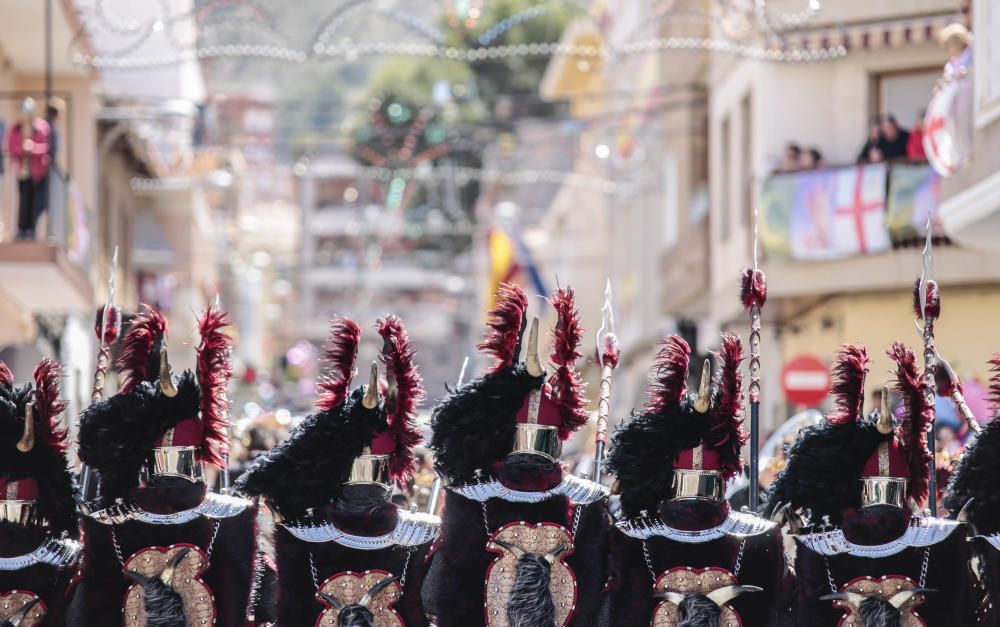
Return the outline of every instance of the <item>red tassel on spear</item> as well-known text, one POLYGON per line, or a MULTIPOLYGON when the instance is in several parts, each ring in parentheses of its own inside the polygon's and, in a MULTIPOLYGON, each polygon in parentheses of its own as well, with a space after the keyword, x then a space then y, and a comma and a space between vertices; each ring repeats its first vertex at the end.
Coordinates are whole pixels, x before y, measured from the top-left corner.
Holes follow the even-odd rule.
POLYGON ((602 308, 602 324, 597 333, 596 357, 601 369, 601 380, 599 390, 595 456, 593 476, 595 482, 601 482, 603 458, 606 446, 613 371, 617 366, 620 360, 620 347, 614 331, 614 316, 611 302, 612 298, 610 280, 608 280, 605 292, 605 302, 602 308))
POLYGON ((95 332, 98 342, 98 352, 95 365, 92 390, 92 401, 97 401, 103 398, 105 379, 110 362, 110 348, 117 339, 120 332, 122 320, 121 311, 114 305, 115 295, 115 278, 117 267, 117 259, 118 251, 116 246, 113 254, 112 265, 108 286, 108 297, 106 303, 98 309, 95 322, 95 332))
POLYGON ((760 353, 761 331, 761 311, 767 296, 766 280, 763 272, 756 267, 756 249, 754 268, 746 268, 743 272, 741 284, 741 301, 749 313, 751 322, 749 371, 750 431, 749 501, 751 511, 757 511, 759 503, 759 423, 760 401, 760 353))

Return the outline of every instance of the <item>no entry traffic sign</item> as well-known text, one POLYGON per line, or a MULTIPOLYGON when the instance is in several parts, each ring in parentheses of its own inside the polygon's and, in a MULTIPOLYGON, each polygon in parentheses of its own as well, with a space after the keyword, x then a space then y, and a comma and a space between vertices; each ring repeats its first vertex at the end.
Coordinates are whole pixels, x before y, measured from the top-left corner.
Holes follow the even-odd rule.
POLYGON ((820 404, 829 393, 831 381, 829 370, 826 364, 817 357, 810 355, 800 355, 788 361, 782 369, 781 378, 781 386, 787 400, 792 404, 810 407, 814 407, 820 404))

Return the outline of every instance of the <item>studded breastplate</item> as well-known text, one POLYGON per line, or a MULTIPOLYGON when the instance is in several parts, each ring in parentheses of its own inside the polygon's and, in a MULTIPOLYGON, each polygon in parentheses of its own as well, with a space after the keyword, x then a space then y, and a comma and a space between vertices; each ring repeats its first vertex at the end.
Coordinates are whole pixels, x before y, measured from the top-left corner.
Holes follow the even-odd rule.
MULTIPOLYGON (((164 572, 171 560, 184 550, 189 549, 177 563, 169 586, 182 600, 184 615, 189 626, 215 625, 216 615, 215 601, 211 590, 199 577, 210 568, 209 556, 197 546, 185 543, 163 547, 145 547, 135 552, 124 562, 123 571, 130 571, 148 578, 157 578, 164 572)), ((147 613, 145 605, 143 588, 137 583, 128 588, 123 605, 124 627, 143 627, 147 625, 147 613)))
POLYGON ((498 555, 487 568, 485 585, 486 613, 486 623, 488 627, 516 627, 512 622, 508 611, 513 595, 520 558, 525 554, 542 557, 548 563, 549 575, 549 591, 555 610, 555 627, 562 627, 568 624, 576 605, 577 587, 575 574, 564 561, 574 550, 574 542, 570 531, 563 526, 553 523, 526 523, 522 521, 504 525, 491 535, 486 545, 486 549, 498 555))

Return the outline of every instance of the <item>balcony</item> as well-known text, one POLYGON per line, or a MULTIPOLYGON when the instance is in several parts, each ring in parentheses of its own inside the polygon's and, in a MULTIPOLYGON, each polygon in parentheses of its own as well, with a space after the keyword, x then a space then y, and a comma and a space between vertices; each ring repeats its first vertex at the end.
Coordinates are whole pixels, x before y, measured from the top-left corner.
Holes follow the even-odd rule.
POLYGON ((936 279, 943 283, 971 283, 1000 280, 1000 260, 995 253, 971 250, 951 244, 939 229, 940 179, 925 165, 903 164, 893 165, 878 164, 825 169, 774 175, 764 183, 760 200, 760 237, 771 295, 778 297, 809 296, 851 291, 873 291, 895 289, 910 285, 921 272, 924 228, 929 215, 936 244, 935 257, 936 279))
MULTIPOLYGON (((60 313, 90 309, 93 303, 92 289, 88 276, 90 257, 86 208, 74 185, 54 168, 50 173, 50 208, 38 225, 46 230, 39 233, 38 241, 5 241, 0 244, 0 290, 6 300, 25 313, 60 313)), ((8 218, 16 225, 16 215, 8 218)))

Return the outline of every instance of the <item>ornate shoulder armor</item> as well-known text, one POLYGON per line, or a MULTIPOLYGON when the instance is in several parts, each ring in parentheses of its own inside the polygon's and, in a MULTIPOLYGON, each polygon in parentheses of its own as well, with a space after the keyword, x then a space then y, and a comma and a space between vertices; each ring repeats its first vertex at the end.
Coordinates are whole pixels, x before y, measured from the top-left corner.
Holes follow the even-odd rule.
POLYGON ((449 487, 452 491, 468 499, 481 502, 494 498, 516 503, 539 503, 555 496, 564 496, 577 505, 585 505, 593 503, 609 495, 609 489, 593 481, 572 475, 565 475, 560 483, 551 489, 543 491, 525 491, 509 489, 496 479, 449 487))
POLYGON ((193 508, 167 514, 160 514, 147 512, 131 501, 113 505, 88 515, 101 524, 109 525, 135 521, 158 525, 171 525, 187 523, 200 517, 215 519, 231 518, 240 514, 252 505, 251 501, 237 496, 209 493, 199 505, 193 508))
POLYGON ((831 556, 846 554, 859 557, 880 558, 891 556, 910 548, 920 548, 932 546, 947 539, 961 523, 954 521, 933 517, 914 517, 903 535, 899 538, 881 545, 860 545, 847 540, 842 529, 836 528, 826 531, 796 535, 796 541, 820 555, 831 556))
POLYGON ((728 517, 720 525, 708 529, 692 531, 676 529, 669 526, 657 517, 642 517, 624 520, 616 523, 616 527, 628 537, 644 540, 654 537, 661 537, 685 543, 703 543, 727 536, 743 537, 758 535, 771 531, 776 527, 776 523, 752 514, 740 512, 730 512, 728 517))
POLYGON ((75 564, 81 552, 81 546, 79 542, 69 539, 50 538, 31 552, 23 555, 8 557, 0 557, 0 571, 9 571, 18 570, 39 564, 44 564, 60 568, 68 568, 75 564))
POLYGON ((377 550, 395 546, 418 546, 434 540, 438 535, 440 527, 440 517, 429 514, 400 510, 395 528, 389 533, 379 536, 364 536, 351 534, 340 529, 328 521, 315 518, 303 519, 279 524, 300 541, 316 543, 334 542, 349 548, 364 550, 377 550))

